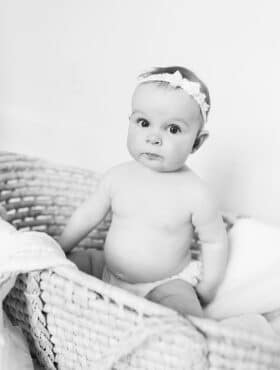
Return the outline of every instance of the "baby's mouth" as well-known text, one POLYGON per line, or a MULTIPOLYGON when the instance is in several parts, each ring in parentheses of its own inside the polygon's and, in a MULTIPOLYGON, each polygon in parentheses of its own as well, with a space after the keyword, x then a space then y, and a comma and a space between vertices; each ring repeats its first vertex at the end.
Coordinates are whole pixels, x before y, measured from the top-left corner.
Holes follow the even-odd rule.
POLYGON ((164 158, 160 155, 155 153, 148 152, 144 152, 143 154, 142 152, 142 157, 143 155, 146 159, 153 160, 161 160, 164 158))

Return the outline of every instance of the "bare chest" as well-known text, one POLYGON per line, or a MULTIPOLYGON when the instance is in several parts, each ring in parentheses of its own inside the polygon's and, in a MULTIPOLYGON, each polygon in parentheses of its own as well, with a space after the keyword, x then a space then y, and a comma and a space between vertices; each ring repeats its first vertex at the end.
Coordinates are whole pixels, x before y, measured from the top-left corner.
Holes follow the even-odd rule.
POLYGON ((144 220, 163 225, 174 224, 181 224, 190 220, 191 212, 191 194, 188 196, 186 189, 182 188, 182 186, 177 186, 173 184, 147 183, 142 182, 138 184, 131 180, 130 182, 123 184, 116 189, 113 195, 112 204, 112 210, 114 215, 121 218, 131 218, 144 220))

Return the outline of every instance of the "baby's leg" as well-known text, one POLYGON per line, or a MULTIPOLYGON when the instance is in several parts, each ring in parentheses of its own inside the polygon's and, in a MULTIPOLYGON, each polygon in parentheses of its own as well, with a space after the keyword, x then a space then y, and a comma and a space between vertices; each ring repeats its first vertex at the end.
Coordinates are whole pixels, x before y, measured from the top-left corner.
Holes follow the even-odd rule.
POLYGON ((175 279, 164 283, 154 289, 146 295, 147 299, 152 301, 163 305, 175 310, 183 315, 192 315, 202 317, 203 313, 200 303, 193 287, 188 283, 180 279, 175 279))
POLYGON ((79 269, 80 270, 84 272, 94 276, 101 279, 102 277, 103 270, 105 261, 104 258, 104 253, 102 250, 90 249, 91 250, 76 251, 72 252, 67 256, 72 262, 76 264, 79 269))

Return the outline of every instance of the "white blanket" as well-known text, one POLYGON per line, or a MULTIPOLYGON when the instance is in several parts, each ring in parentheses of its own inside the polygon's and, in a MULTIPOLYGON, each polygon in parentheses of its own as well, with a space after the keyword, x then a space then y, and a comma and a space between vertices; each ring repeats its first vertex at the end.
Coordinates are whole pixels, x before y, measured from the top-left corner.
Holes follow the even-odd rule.
POLYGON ((2 302, 14 284, 18 274, 31 271, 60 266, 67 266, 70 268, 76 268, 76 266, 66 258, 64 253, 56 241, 45 233, 32 231, 24 232, 18 231, 8 223, 0 219, 0 316, 0 370, 32 370, 33 366, 32 361, 27 344, 20 329, 12 326, 2 308, 2 302))
POLYGON ((214 300, 208 307, 206 312, 209 317, 217 319, 227 318, 244 314, 262 314, 280 309, 280 228, 270 225, 268 225, 253 219, 245 218, 236 221, 233 227, 229 233, 230 255, 226 273, 224 280, 220 286, 214 300))

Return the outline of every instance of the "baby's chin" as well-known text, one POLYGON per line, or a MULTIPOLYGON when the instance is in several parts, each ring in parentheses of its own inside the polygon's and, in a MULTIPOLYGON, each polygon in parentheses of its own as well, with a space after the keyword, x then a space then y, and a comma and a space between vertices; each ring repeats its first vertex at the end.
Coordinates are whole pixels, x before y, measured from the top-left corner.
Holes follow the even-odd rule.
POLYGON ((152 159, 146 158, 141 157, 139 158, 134 158, 136 161, 145 167, 150 169, 153 171, 162 173, 165 172, 165 173, 172 172, 178 172, 185 168, 185 164, 184 163, 179 165, 177 164, 172 164, 166 163, 163 159, 159 158, 150 158, 152 159))

